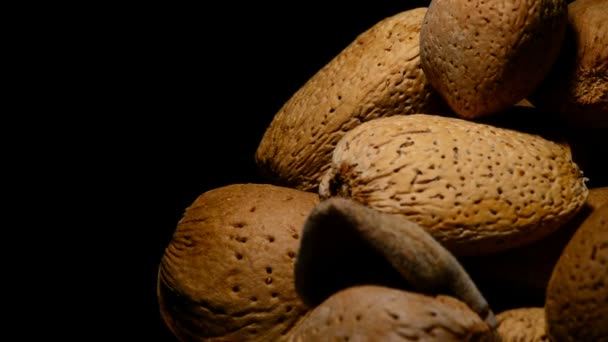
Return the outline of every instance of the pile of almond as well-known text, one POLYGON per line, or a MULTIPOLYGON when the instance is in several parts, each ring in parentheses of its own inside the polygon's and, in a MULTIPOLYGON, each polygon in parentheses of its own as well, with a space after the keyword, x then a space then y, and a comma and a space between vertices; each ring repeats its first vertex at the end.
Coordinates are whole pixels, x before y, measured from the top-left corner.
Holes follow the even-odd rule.
POLYGON ((608 129, 608 0, 548 0, 522 1, 468 0, 432 0, 427 8, 410 9, 381 20, 360 35, 289 98, 267 128, 254 157, 267 183, 228 184, 201 194, 185 211, 161 260, 158 277, 159 312, 174 335, 181 341, 376 341, 393 340, 416 341, 602 341, 608 339, 608 186, 592 186, 606 181, 588 158, 596 153, 579 153, 581 144, 569 130, 608 129), (542 297, 542 301, 494 313, 492 305, 502 290, 542 297))

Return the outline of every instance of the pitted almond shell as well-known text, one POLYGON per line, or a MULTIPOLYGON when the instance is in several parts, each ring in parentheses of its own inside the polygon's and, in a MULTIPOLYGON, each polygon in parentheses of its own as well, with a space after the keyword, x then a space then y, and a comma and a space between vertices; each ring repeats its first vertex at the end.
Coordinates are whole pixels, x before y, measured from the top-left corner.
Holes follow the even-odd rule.
POLYGON ((558 56, 563 40, 567 19, 567 0, 506 1, 434 0, 430 3, 420 31, 420 49, 421 65, 431 84, 438 91, 453 110, 463 118, 474 119, 503 111, 529 95, 545 78, 558 56))
POLYGON ((277 112, 265 132, 256 152, 255 158, 260 170, 275 184, 316 192, 321 177, 331 161, 331 153, 336 144, 345 133, 363 122, 380 117, 421 112, 436 113, 446 112, 447 107, 438 94, 432 89, 420 67, 419 50, 418 44, 420 27, 427 9, 422 7, 405 11, 383 19, 364 32, 307 81, 277 112))
POLYGON ((608 203, 605 203, 587 218, 576 232, 562 253, 553 271, 547 288, 545 305, 547 330, 553 341, 604 341, 608 336, 608 203))
POLYGON ((293 269, 303 223, 308 213, 318 202, 318 196, 308 192, 266 184, 248 184, 229 185, 207 191, 198 197, 186 211, 179 223, 161 261, 158 280, 158 294, 161 314, 170 329, 182 341, 207 341, 284 340, 289 330, 297 324, 309 309, 299 298, 294 288, 293 269))
POLYGON ((539 136, 460 119, 421 114, 374 119, 359 126, 347 133, 334 150, 331 168, 327 171, 319 189, 321 199, 337 196, 350 198, 369 207, 383 212, 401 215, 425 228, 455 255, 479 255, 493 253, 524 245, 543 238, 570 220, 582 207, 588 195, 582 172, 573 161, 569 149, 539 136))
POLYGON ((540 307, 527 307, 525 308, 517 308, 504 311, 497 315, 498 325, 497 331, 501 342, 534 342, 549 341, 545 327, 545 315, 544 308, 540 307))
POLYGON ((491 329, 465 304, 456 299, 446 296, 430 296, 379 286, 365 285, 348 288, 335 294, 313 310, 307 318, 293 331, 289 341, 297 342, 318 341, 482 341, 492 341, 493 335, 491 329))

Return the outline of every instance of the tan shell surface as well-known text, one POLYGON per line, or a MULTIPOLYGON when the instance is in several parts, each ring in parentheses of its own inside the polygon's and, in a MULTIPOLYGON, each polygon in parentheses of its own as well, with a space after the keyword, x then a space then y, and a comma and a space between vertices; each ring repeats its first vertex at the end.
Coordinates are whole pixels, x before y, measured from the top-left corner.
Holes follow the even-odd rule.
POLYGON ((588 194, 581 172, 573 161, 567 148, 539 136, 477 123, 460 119, 421 114, 376 119, 361 125, 346 134, 335 149, 331 168, 327 172, 319 188, 320 199, 336 196, 346 197, 380 211, 401 215, 421 225, 456 255, 475 255, 492 253, 526 244, 544 238, 575 215, 584 204, 588 194))
POLYGON ((283 106, 275 116, 266 130, 256 152, 256 162, 262 172, 275 183, 304 190, 316 191, 320 178, 331 160, 331 152, 344 133, 365 121, 380 117, 421 112, 435 113, 447 107, 436 92, 431 88, 420 66, 418 45, 420 26, 427 8, 416 8, 385 18, 360 35, 342 51, 307 81, 283 106))
POLYGON ((497 315, 498 324, 497 332, 503 342, 532 342, 549 341, 545 327, 545 315, 544 308, 540 307, 531 307, 529 308, 517 308, 504 311, 497 315))
POLYGON ((314 309, 304 321, 295 329, 289 340, 294 342, 317 341, 478 341, 491 341, 491 332, 488 326, 472 311, 463 303, 451 297, 443 296, 434 297, 385 287, 367 285, 348 288, 336 293, 314 309))
POLYGON ((608 187, 590 188, 588 197, 583 207, 574 218, 546 238, 524 246, 499 253, 469 260, 468 266, 481 270, 495 279, 505 286, 526 291, 535 291, 542 294, 546 289, 552 272, 563 250, 577 230, 588 216, 596 210, 603 204, 608 202, 608 187))
POLYGON ((529 95, 544 79, 557 57, 562 43, 567 20, 567 2, 562 0, 476 1, 454 0, 432 0, 421 28, 420 39, 420 49, 421 65, 430 82, 456 113, 465 118, 476 118, 499 112, 506 109, 529 95))
POLYGON ((594 128, 601 127, 608 128, 608 19, 608 1, 602 0, 576 0, 568 5, 568 16, 569 20, 564 43, 558 61, 546 79, 534 93, 531 99, 534 104, 540 108, 560 113, 570 123, 578 126, 594 128))
POLYGON ((548 285, 545 304, 547 327, 550 337, 556 341, 608 341, 608 203, 604 203, 601 207, 589 216, 577 231, 564 250, 557 263, 548 285))
POLYGON ((309 211, 319 202, 316 194, 265 184, 248 184, 229 185, 208 191, 199 196, 186 211, 179 223, 161 261, 159 270, 158 291, 161 313, 167 325, 180 340, 204 341, 283 340, 291 328, 298 323, 308 310, 296 294, 293 276, 293 267, 303 224, 309 211))

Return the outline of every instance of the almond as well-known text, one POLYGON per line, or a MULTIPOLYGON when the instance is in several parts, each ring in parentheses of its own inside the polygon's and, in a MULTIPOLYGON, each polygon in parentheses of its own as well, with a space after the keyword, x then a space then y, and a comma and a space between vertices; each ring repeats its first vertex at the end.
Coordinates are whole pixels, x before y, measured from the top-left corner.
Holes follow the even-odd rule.
POLYGON ((529 95, 544 79, 557 58, 563 40, 567 19, 567 2, 562 0, 509 1, 434 0, 430 3, 420 30, 420 51, 421 65, 431 84, 439 92, 454 111, 462 117, 472 119, 503 111, 529 95))
POLYGON ((291 328, 296 325, 309 309, 299 298, 295 290, 293 278, 293 266, 303 223, 308 213, 318 202, 318 196, 311 193, 265 184, 233 184, 208 191, 199 196, 186 211, 179 223, 161 261, 158 279, 158 296, 162 317, 170 329, 182 341, 231 341, 262 340, 277 341, 284 340, 291 328))
POLYGON ((491 341, 493 337, 492 330, 472 311, 463 303, 451 297, 445 296, 429 296, 385 287, 368 285, 347 288, 333 295, 313 310, 307 318, 295 329, 289 340, 295 342, 318 341, 491 341))
POLYGON ((523 245, 544 238, 572 218, 582 207, 589 193, 581 173, 567 148, 539 136, 459 119, 421 114, 376 119, 362 124, 346 134, 334 150, 331 167, 326 173, 319 188, 320 199, 336 196, 346 197, 379 211, 401 215, 425 228, 455 255, 477 255, 493 253, 523 245))
POLYGON ((504 311, 497 315, 498 325, 497 331, 501 341, 506 342, 532 342, 549 341, 545 327, 545 315, 544 308, 540 307, 532 307, 528 308, 517 308, 504 311))
POLYGON ((255 158, 260 170, 273 183, 308 191, 316 191, 320 178, 330 163, 332 150, 344 133, 363 122, 380 117, 421 112, 440 113, 446 106, 427 81, 419 63, 419 31, 426 9, 422 7, 405 11, 382 20, 364 32, 307 81, 282 107, 275 115, 265 132, 256 152, 255 158))
POLYGON ((604 204, 590 215, 576 232, 562 253, 553 271, 548 285, 545 304, 547 329, 552 341, 605 341, 608 336, 608 202, 604 204))

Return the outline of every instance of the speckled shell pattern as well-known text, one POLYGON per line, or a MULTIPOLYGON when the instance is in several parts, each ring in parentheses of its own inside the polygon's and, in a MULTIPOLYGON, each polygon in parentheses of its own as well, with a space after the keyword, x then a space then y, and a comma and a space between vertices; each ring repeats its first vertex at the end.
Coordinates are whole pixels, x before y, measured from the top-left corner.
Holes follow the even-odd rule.
POLYGON ((456 113, 465 118, 475 118, 490 115, 504 110, 526 97, 542 82, 557 58, 563 40, 567 19, 567 2, 563 0, 512 0, 508 1, 480 0, 433 0, 429 5, 420 33, 420 49, 421 65, 430 82, 456 113))
POLYGON ((276 114, 265 132, 256 152, 255 158, 260 170, 272 183, 309 191, 316 191, 321 177, 331 161, 331 153, 336 144, 345 133, 363 122, 380 117, 421 112, 442 113, 447 106, 429 84, 420 66, 419 51, 419 30, 427 8, 416 8, 385 18, 363 33, 307 81, 282 107, 276 114))
POLYGON ((554 269, 547 289, 545 302, 547 329, 549 334, 553 341, 608 341, 608 202, 604 204, 590 215, 576 232, 562 253, 554 269))
POLYGON ((500 341, 505 342, 533 342, 550 341, 546 332, 545 319, 545 312, 543 307, 527 307, 521 308, 510 309, 497 314, 498 326, 497 332, 500 337, 500 341))
POLYGON ((567 148, 540 136, 454 118, 422 114, 377 119, 363 124, 349 132, 339 143, 334 151, 331 167, 326 173, 319 188, 320 200, 335 196, 347 197, 379 211, 401 215, 421 225, 456 255, 479 255, 497 252, 536 241, 550 234, 575 215, 585 203, 588 193, 583 176, 567 148))
POLYGON ((340 291, 315 308, 290 337, 290 342, 344 341, 492 341, 492 333, 488 326, 465 304, 451 297, 445 296, 434 297, 380 286, 367 285, 365 286, 356 286, 340 291))
POLYGON ((247 183, 230 185, 210 190, 201 195, 188 207, 163 255, 159 269, 158 292, 161 313, 167 325, 181 341, 239 341, 258 340, 281 341, 309 310, 296 294, 293 277, 293 269, 302 227, 308 213, 318 202, 318 195, 311 193, 272 185, 247 183))

